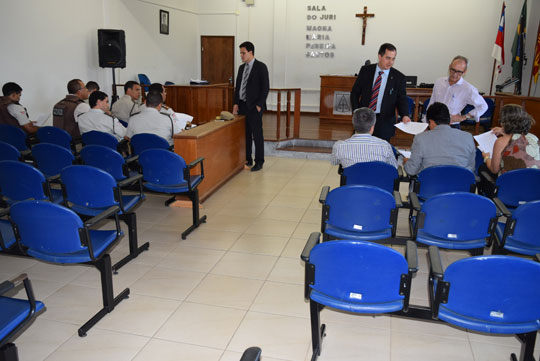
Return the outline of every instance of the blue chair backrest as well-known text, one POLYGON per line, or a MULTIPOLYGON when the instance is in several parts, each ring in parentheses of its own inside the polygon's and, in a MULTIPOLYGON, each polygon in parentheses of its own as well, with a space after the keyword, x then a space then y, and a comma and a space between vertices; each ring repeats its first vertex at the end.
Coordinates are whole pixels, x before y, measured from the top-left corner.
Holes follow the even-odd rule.
POLYGON ((46 182, 44 175, 36 168, 28 164, 17 161, 10 161, 0 161, 0 186, 1 194, 7 198, 11 202, 33 199, 40 200, 48 199, 44 191, 44 185, 46 182))
POLYGON ((422 205, 422 212, 426 213, 424 224, 423 231, 431 235, 450 241, 463 241, 483 239, 489 236, 489 227, 491 220, 496 217, 497 210, 495 204, 489 199, 479 195, 467 192, 454 192, 437 195, 430 198, 422 205))
POLYGON ((379 187, 391 193, 394 191, 394 182, 399 176, 397 169, 391 165, 387 163, 377 161, 371 162, 357 163, 349 167, 343 168, 343 173, 346 177, 346 184, 349 185, 355 184, 362 185, 367 185, 379 187))
POLYGON ((439 166, 435 166, 423 169, 418 175, 418 181, 420 184, 418 195, 420 199, 427 199, 438 194, 450 192, 470 192, 472 187, 476 184, 476 181, 474 173, 466 168, 452 165, 443 165, 439 166))
POLYGON ((112 135, 108 133, 97 131, 91 131, 82 134, 82 141, 85 146, 92 145, 100 145, 105 146, 114 150, 117 150, 118 140, 112 135))
POLYGON ((62 147, 70 151, 71 151, 71 144, 72 138, 70 134, 66 131, 62 129, 56 127, 50 126, 46 126, 44 127, 40 127, 37 132, 37 137, 41 143, 49 143, 57 145, 62 147))
POLYGON ((115 199, 114 190, 117 184, 113 177, 108 173, 100 169, 91 166, 83 165, 72 165, 63 169, 61 173, 61 180, 65 187, 67 196, 66 200, 79 206, 91 208, 101 208, 119 204, 115 199))
POLYGON ((151 85, 151 81, 150 80, 146 74, 138 74, 138 77, 140 85, 143 86, 145 92, 147 92, 149 87, 147 86, 150 85, 151 85), (146 86, 144 86, 145 84, 146 86))
POLYGON ((409 116, 412 116, 414 113, 414 108, 415 106, 414 99, 409 96, 407 96, 408 108, 408 112, 409 116))
POLYGON ((444 281, 450 282, 450 289, 448 303, 443 306, 460 314, 489 321, 510 323, 515 322, 523 322, 540 319, 540 286, 540 263, 525 259, 509 256, 481 256, 462 259, 449 265, 444 273, 444 281))
POLYGON ((38 169, 44 173, 47 177, 59 174, 61 170, 67 166, 72 165, 75 158, 71 151, 59 145, 47 143, 40 143, 32 147, 32 154, 36 162, 38 169))
POLYGON ((183 175, 186 164, 182 157, 170 151, 162 149, 150 149, 141 153, 139 157, 139 164, 141 165, 143 173, 143 179, 148 182, 163 185, 173 185, 186 182, 183 175))
POLYGON ((391 210, 395 208, 395 200, 392 194, 382 189, 377 187, 358 185, 348 185, 333 189, 327 194, 326 203, 330 208, 328 223, 339 228, 355 232, 373 232, 382 230, 390 227, 390 218, 391 210))
POLYGON ((126 178, 123 172, 123 168, 125 161, 123 157, 118 152, 103 145, 88 145, 83 147, 80 153, 82 159, 85 165, 92 166, 105 171, 110 174, 118 181, 126 178))
POLYGON ((426 114, 427 110, 428 107, 430 102, 430 98, 427 98, 427 99, 423 101, 422 113, 422 117, 426 114))
POLYGON ((150 149, 169 149, 170 146, 166 139, 154 134, 146 133, 141 133, 133 136, 130 142, 132 146, 135 155, 140 155, 144 151, 150 149))
POLYGON ((512 236, 511 237, 517 240, 521 243, 535 247, 540 246, 540 223, 539 219, 540 215, 540 201, 531 201, 519 206, 513 213, 512 216, 516 221, 512 236))
POLYGON ((310 253, 310 263, 315 265, 315 282, 311 288, 334 298, 355 303, 379 303, 403 299, 404 296, 399 295, 401 274, 408 274, 408 264, 404 257, 398 252, 389 247, 369 242, 340 240, 317 244, 310 253))
POLYGON ((497 196, 505 205, 515 208, 516 207, 523 203, 535 200, 540 200, 540 169, 525 168, 506 172, 499 176, 496 181, 496 186, 498 187, 497 196))
MULTIPOLYGON (((488 106, 487 110, 480 116, 480 120, 491 120, 494 111, 495 105, 494 101, 490 98, 483 97, 485 98, 483 98, 488 106)), ((463 115, 467 114, 474 109, 474 106, 467 104, 464 108, 461 113, 463 115)))
POLYGON ((28 147, 26 143, 26 139, 27 135, 22 129, 12 126, 4 124, 0 124, 0 141, 2 141, 12 145, 20 151, 28 150, 28 147))
POLYGON ((80 218, 71 210, 56 204, 44 201, 34 201, 28 201, 18 202, 11 207, 10 212, 11 218, 18 228, 21 243, 28 248, 42 252, 67 254, 86 249, 81 243, 79 235, 79 229, 83 228, 83 224, 80 218))
POLYGON ((21 155, 19 151, 12 145, 6 142, 0 141, 0 161, 5 160, 11 160, 16 161, 20 159, 21 155))

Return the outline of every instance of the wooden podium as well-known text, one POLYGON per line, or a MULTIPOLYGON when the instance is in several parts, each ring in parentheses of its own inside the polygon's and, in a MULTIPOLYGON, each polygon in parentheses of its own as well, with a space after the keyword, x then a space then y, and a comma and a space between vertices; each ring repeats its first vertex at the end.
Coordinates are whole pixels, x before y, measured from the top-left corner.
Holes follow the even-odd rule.
POLYGON ((230 84, 224 83, 222 84, 200 85, 166 85, 167 95, 166 104, 172 108, 176 112, 188 114, 194 117, 193 124, 202 124, 216 118, 223 110, 232 112, 233 93, 234 89, 230 84))

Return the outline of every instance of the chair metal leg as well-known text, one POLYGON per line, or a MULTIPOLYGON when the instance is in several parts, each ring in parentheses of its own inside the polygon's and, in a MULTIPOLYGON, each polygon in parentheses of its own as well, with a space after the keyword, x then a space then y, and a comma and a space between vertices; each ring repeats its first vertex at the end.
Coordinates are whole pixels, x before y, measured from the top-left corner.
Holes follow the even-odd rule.
MULTIPOLYGON (((519 360, 520 361, 535 361, 534 354, 533 356, 535 344, 537 331, 533 331, 528 333, 516 335, 521 342, 522 343, 521 348, 519 360)), ((515 361, 518 361, 516 355, 512 353, 510 358, 515 361)))
POLYGON ((313 353, 311 361, 316 361, 318 357, 321 353, 322 340, 325 335, 325 327, 324 323, 321 327, 320 320, 320 314, 321 306, 316 302, 310 299, 310 313, 311 323, 312 343, 312 347, 313 353))
POLYGON ((200 224, 206 222, 207 216, 205 215, 199 218, 199 194, 198 189, 194 189, 189 195, 190 200, 191 198, 192 204, 192 214, 193 222, 191 226, 189 227, 182 233, 181 238, 184 239, 195 229, 199 227, 200 224))
POLYGON ((137 257, 141 253, 149 249, 149 242, 145 243, 139 247, 138 245, 137 226, 136 215, 133 211, 128 213, 122 214, 119 218, 125 222, 128 227, 129 245, 130 253, 125 257, 112 266, 112 268, 115 273, 122 267, 131 260, 137 257))
POLYGON ((0 348, 0 361, 17 361, 19 360, 18 355, 18 353, 16 345, 12 343, 8 343, 6 344, 0 348))
POLYGON ((110 255, 107 254, 97 261, 95 265, 99 269, 101 276, 103 307, 103 308, 98 312, 78 330, 79 337, 82 337, 86 336, 87 332, 108 313, 112 312, 114 309, 123 299, 128 298, 130 292, 129 288, 127 288, 121 292, 118 296, 114 297, 112 274, 112 268, 110 255))
POLYGON ((175 201, 176 201, 176 195, 166 200, 164 204, 166 205, 164 206, 168 206, 175 201))

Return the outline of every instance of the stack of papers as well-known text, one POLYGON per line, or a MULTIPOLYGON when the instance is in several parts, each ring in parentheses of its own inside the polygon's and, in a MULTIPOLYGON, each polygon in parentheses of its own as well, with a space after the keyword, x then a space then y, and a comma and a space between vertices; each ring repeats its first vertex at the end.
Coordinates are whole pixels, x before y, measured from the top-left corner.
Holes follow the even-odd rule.
POLYGON ((474 138, 478 144, 478 149, 483 152, 492 154, 493 152, 493 147, 497 137, 492 131, 489 131, 476 136, 474 136, 474 138))
POLYGON ((175 117, 176 123, 180 128, 180 129, 184 130, 186 127, 186 125, 187 123, 192 121, 193 118, 194 117, 187 114, 181 113, 175 113, 175 117))
POLYGON ((51 114, 52 113, 40 113, 33 119, 35 119, 33 122, 36 126, 41 127, 43 127, 48 119, 50 118, 51 114))
POLYGON ((401 122, 397 124, 395 124, 395 127, 401 130, 406 133, 415 135, 423 132, 428 127, 428 123, 416 122, 410 121, 412 122, 405 123, 401 122))

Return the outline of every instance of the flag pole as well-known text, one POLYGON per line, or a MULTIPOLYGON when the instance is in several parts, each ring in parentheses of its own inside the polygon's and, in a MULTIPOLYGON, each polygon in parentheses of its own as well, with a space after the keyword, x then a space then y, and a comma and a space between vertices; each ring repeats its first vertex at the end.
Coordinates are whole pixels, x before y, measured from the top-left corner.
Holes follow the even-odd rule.
MULTIPOLYGON (((533 59, 533 65, 531 69, 530 81, 529 82, 528 96, 530 96, 530 94, 532 82, 534 68, 534 64, 536 59, 533 59)), ((538 40, 540 32, 540 21, 539 23, 535 47, 535 48, 534 54, 535 58, 538 50, 538 40)), ((535 93, 536 91, 536 86, 535 88, 535 93)))
POLYGON ((493 64, 492 74, 491 78, 490 91, 489 95, 491 96, 492 94, 492 89, 494 80, 494 76, 496 64, 496 59, 494 59, 493 64))

